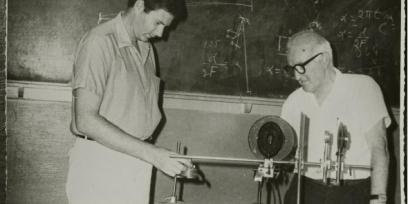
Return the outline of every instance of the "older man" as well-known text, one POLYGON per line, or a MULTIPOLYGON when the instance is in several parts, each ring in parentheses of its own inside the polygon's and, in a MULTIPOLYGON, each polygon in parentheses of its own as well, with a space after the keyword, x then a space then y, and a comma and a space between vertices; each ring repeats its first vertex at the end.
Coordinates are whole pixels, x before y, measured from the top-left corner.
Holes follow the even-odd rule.
POLYGON ((129 0, 127 10, 118 14, 115 18, 94 28, 85 35, 79 44, 74 65, 72 117, 71 130, 77 137, 76 142, 70 152, 70 165, 67 181, 67 195, 70 204, 149 204, 149 196, 152 166, 156 167, 168 175, 173 176, 180 174, 183 170, 192 165, 189 160, 171 158, 173 152, 153 145, 149 140, 161 118, 158 103, 159 79, 156 75, 155 58, 149 39, 162 36, 164 29, 177 17, 183 6, 181 0, 129 0))
MULTIPOLYGON (((351 169, 351 171, 343 171, 341 175, 341 185, 333 184, 336 178, 336 171, 328 171, 328 181, 323 182, 323 170, 319 167, 306 166, 302 179, 301 204, 316 204, 320 203, 335 204, 347 204, 354 203, 363 204, 386 203, 386 189, 388 177, 389 156, 387 146, 386 129, 391 123, 380 88, 374 80, 368 76, 355 74, 343 74, 334 66, 332 50, 328 41, 320 35, 310 30, 306 30, 295 34, 290 38, 287 45, 288 49, 287 58, 289 65, 285 68, 290 71, 302 87, 289 95, 282 108, 281 117, 289 122, 299 134, 301 113, 305 114, 310 120, 308 141, 306 141, 307 150, 305 159, 310 162, 320 162, 323 158, 325 146, 325 138, 332 136, 336 137, 340 126, 344 127, 349 134, 349 144, 346 149, 343 162, 347 165, 363 165, 370 166, 372 170, 362 169, 351 169)), ((285 204, 297 203, 297 179, 294 178, 285 197, 285 204)), ((331 160, 336 161, 337 139, 334 137, 331 152, 326 153, 331 160)))

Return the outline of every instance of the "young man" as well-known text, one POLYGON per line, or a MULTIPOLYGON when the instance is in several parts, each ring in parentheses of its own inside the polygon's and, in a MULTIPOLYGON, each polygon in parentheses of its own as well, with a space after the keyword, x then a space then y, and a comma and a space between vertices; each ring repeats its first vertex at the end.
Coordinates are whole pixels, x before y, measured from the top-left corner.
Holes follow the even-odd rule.
POLYGON ((153 145, 148 141, 162 117, 158 106, 159 79, 156 75, 155 58, 149 39, 162 36, 164 30, 179 14, 182 0, 130 0, 126 11, 120 13, 113 19, 94 28, 83 37, 78 47, 74 67, 72 117, 71 130, 77 137, 76 142, 70 152, 70 164, 66 187, 68 199, 70 204, 92 203, 103 204, 149 203, 149 197, 152 166, 156 167, 169 176, 175 176, 193 164, 188 160, 170 158, 174 153, 162 148, 153 145))
MULTIPOLYGON (((330 154, 332 161, 336 161, 337 143, 337 135, 340 124, 344 124, 350 136, 344 159, 345 165, 363 165, 370 166, 372 170, 360 169, 353 169, 349 172, 345 170, 341 176, 344 180, 343 186, 338 186, 330 184, 323 184, 323 173, 320 167, 314 167, 306 166, 305 175, 302 179, 302 204, 316 204, 320 203, 335 204, 347 204, 354 203, 363 204, 386 203, 386 189, 388 177, 389 156, 387 146, 386 129, 391 121, 387 111, 381 91, 376 82, 368 76, 355 74, 342 74, 333 64, 332 50, 328 41, 318 34, 312 31, 302 31, 289 38, 287 59, 290 66, 286 68, 291 70, 301 87, 289 95, 282 108, 281 117, 290 123, 299 135, 301 113, 305 114, 310 120, 309 133, 307 144, 306 160, 310 162, 320 162, 324 154, 324 141, 327 134, 333 135, 333 142, 330 154)), ((285 204, 294 204, 297 200, 297 180, 296 175, 285 197, 285 204)), ((328 176, 332 182, 336 177, 335 171, 331 171, 328 176)))

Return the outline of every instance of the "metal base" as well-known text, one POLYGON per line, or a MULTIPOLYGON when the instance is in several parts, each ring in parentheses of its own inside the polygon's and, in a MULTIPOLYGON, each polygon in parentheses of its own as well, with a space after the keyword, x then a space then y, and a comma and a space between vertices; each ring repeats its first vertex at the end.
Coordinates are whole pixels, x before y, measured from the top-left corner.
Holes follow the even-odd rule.
POLYGON ((175 203, 181 204, 185 203, 185 202, 177 200, 177 198, 173 196, 171 196, 164 199, 165 200, 158 202, 161 204, 177 204, 175 203))

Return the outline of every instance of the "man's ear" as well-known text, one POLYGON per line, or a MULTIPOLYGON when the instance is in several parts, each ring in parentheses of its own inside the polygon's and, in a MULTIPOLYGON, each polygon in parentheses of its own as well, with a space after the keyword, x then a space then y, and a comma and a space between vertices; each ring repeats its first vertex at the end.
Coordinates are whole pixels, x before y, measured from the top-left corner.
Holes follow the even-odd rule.
POLYGON ((330 63, 330 57, 328 52, 323 52, 322 59, 325 65, 329 65, 330 63))

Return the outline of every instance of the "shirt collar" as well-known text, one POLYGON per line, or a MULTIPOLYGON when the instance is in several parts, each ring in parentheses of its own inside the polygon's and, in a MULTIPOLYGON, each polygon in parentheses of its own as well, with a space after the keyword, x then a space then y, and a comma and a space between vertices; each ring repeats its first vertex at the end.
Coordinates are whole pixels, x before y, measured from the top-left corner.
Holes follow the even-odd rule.
MULTIPOLYGON (((333 84, 333 85, 328 95, 324 101, 323 104, 327 103, 326 102, 331 96, 335 90, 339 85, 341 79, 343 75, 343 74, 339 69, 335 68, 333 68, 336 74, 335 73, 335 78, 333 84)), ((302 92, 306 95, 314 99, 314 100, 316 99, 314 94, 309 92, 304 91, 300 86, 301 93, 302 92)), ((318 104, 317 102, 316 100, 316 104, 318 104)))
POLYGON ((341 79, 343 74, 342 73, 341 71, 336 68, 333 68, 335 72, 335 76, 333 84, 331 89, 321 106, 324 106, 324 104, 329 103, 330 103, 329 101, 334 99, 339 96, 336 96, 335 93, 338 93, 337 89, 339 88, 341 79))
POLYGON ((333 86, 337 85, 339 82, 339 81, 343 75, 343 74, 339 69, 335 68, 334 69, 336 74, 334 84, 333 86))
MULTIPOLYGON (((115 30, 118 41, 118 47, 120 48, 129 46, 133 46, 133 45, 125 27, 124 24, 122 17, 123 11, 122 11, 114 18, 115 30)), ((139 46, 144 47, 140 49, 145 49, 150 50, 150 44, 145 42, 139 41, 137 41, 139 45, 139 46)))
POLYGON ((119 14, 114 18, 115 26, 115 30, 118 42, 119 49, 120 48, 128 46, 132 46, 132 44, 129 36, 126 29, 125 28, 123 20, 121 15, 122 15, 123 12, 119 12, 119 14))

